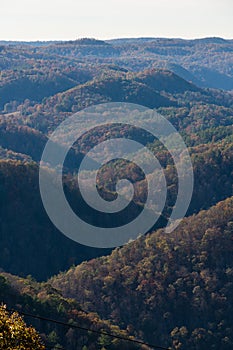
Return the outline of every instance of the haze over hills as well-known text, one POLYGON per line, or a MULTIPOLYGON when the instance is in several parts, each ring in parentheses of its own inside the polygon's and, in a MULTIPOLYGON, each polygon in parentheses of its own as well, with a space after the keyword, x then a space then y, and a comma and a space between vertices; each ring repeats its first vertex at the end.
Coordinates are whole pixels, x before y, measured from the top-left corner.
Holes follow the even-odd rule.
POLYGON ((109 40, 105 42, 93 39, 82 39, 74 41, 62 42, 35 42, 31 43, 7 42, 1 42, 0 67, 7 68, 9 56, 13 58, 15 62, 15 69, 20 61, 26 67, 31 65, 28 59, 30 57, 36 57, 51 61, 64 59, 67 64, 88 63, 115 64, 130 70, 138 71, 150 68, 167 67, 176 73, 180 73, 182 77, 187 78, 187 73, 190 80, 202 87, 219 88, 229 90, 233 90, 232 79, 232 63, 233 40, 227 40, 220 38, 207 38, 192 40, 157 38, 140 38, 138 39, 125 39, 109 40), (20 56, 17 51, 18 47, 20 47, 20 56))
MULTIPOLYGON (((14 46, 4 45, 1 52, 2 57, 8 58, 12 69, 3 69, 1 73, 1 97, 3 110, 0 116, 0 140, 2 161, 1 165, 2 193, 1 209, 2 215, 2 267, 7 271, 25 276, 31 274, 39 279, 43 279, 68 268, 72 264, 109 252, 95 250, 80 246, 60 234, 49 221, 43 209, 39 194, 37 165, 40 159, 49 134, 63 120, 75 112, 92 105, 105 102, 131 102, 140 104, 150 108, 157 108, 159 112, 166 116, 183 135, 191 151, 195 166, 195 188, 189 214, 196 212, 232 195, 231 143, 233 112, 231 92, 201 88, 166 69, 150 68, 139 72, 131 71, 116 65, 96 62, 94 67, 89 61, 94 60, 96 47, 107 48, 112 44, 88 38, 80 41, 55 43, 45 45, 46 55, 39 53, 40 47, 32 50, 29 46, 18 44, 14 46), (92 50, 93 56, 87 55, 82 63, 73 56, 83 50, 92 50), (37 249, 37 237, 42 235, 47 243, 37 249), (12 246, 8 239, 9 235, 21 244, 12 246), (9 226, 8 221, 13 212, 16 218, 9 226), (218 171, 218 188, 216 184, 217 164, 222 164, 218 171), (66 244, 68 248, 57 256, 57 252, 66 244), (216 180, 202 183, 205 176, 216 180), (31 264, 25 264, 29 256, 31 264), (10 187, 16 189, 11 195, 10 187), (21 68, 23 56, 25 60, 21 68), (50 248, 54 240, 54 248, 50 248), (15 258, 11 259, 13 253, 15 258)), ((167 154, 149 137, 134 130, 123 130, 124 136, 142 141, 150 147, 162 162, 167 174, 167 179, 173 193, 167 205, 167 215, 174 200, 174 170, 167 154)), ((107 137, 108 130, 98 130, 97 136, 87 135, 78 141, 66 163, 68 171, 74 172, 78 163, 91 146, 107 137)), ((184 44, 189 47, 190 43, 181 40, 166 40, 167 47, 184 44)), ((75 186, 69 180, 68 187, 72 198, 77 195, 75 186)), ((138 40, 143 43, 164 43, 164 39, 138 40)), ((143 203, 144 193, 140 190, 138 200, 143 203)), ((119 128, 114 137, 123 135, 119 128)), ((124 163, 119 169, 123 173, 124 163)), ((137 181, 142 183, 140 175, 137 181)), ((109 172, 107 168, 105 178, 109 172)))
MULTIPOLYGON (((80 40, 48 42, 0 42, 0 270, 0 298, 11 307, 75 324, 89 326, 153 343, 158 343, 173 350, 183 349, 196 350, 231 350, 233 345, 232 286, 233 155, 233 41, 219 38, 208 38, 193 40, 150 38, 102 40, 85 38, 80 40), (38 167, 44 147, 50 135, 63 120, 86 107, 108 102, 121 102, 136 103, 155 110, 165 116, 177 129, 189 148, 194 172, 194 187, 193 196, 185 220, 172 234, 165 234, 163 229, 173 208, 178 191, 177 173, 169 152, 155 137, 135 127, 115 125, 110 129, 104 125, 86 133, 75 142, 65 161, 63 176, 63 186, 67 199, 75 213, 97 226, 110 227, 124 223, 139 213, 144 204, 146 196, 146 180, 139 168, 121 160, 103 166, 96 183, 104 200, 114 198, 117 178, 131 179, 137 190, 131 206, 124 213, 124 217, 107 215, 101 216, 89 208, 83 201, 77 182, 78 167, 85 154, 98 143, 113 138, 125 138, 137 141, 149 148, 159 160, 166 178, 168 195, 160 220, 144 237, 115 250, 91 248, 72 241, 55 228, 47 216, 40 197, 38 178, 38 167)), ((105 337, 97 336, 35 322, 36 326, 46 339, 46 344, 55 350, 56 344, 70 350, 149 349, 144 346, 130 344, 105 337)), ((50 164, 46 164, 47 176, 53 176, 50 164)), ((69 134, 65 129, 60 150, 69 134)), ((92 167, 85 169, 87 178, 92 174, 92 167)))

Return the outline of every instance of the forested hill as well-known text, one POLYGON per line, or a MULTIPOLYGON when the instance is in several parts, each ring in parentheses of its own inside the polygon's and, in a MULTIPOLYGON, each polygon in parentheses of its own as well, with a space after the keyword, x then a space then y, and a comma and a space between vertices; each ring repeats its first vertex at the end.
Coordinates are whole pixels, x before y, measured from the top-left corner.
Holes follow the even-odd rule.
MULTIPOLYGON (((108 64, 120 66, 128 70, 139 71, 150 68, 166 68, 202 87, 219 88, 229 90, 233 89, 232 77, 233 75, 232 71, 233 61, 232 55, 233 47, 233 40, 225 40, 221 38, 208 38, 192 40, 153 38, 140 38, 136 39, 123 39, 104 41, 92 39, 86 39, 63 42, 4 42, 0 42, 0 69, 11 69, 13 63, 15 69, 22 69, 34 66, 33 60, 37 59, 41 62, 45 60, 54 66, 54 62, 63 61, 65 67, 76 64, 108 64)), ((61 82, 67 85, 72 84, 71 77, 64 76, 62 72, 58 80, 54 78, 54 83, 61 89, 61 82)), ((54 91, 55 86, 50 84, 50 90, 54 91)), ((41 84, 47 83, 42 79, 41 84)), ((46 72, 46 65, 43 70, 46 72)))
POLYGON ((29 277, 25 279, 5 273, 0 273, 0 299, 11 308, 40 317, 53 319, 66 323, 68 326, 51 324, 47 321, 41 321, 31 318, 25 319, 39 330, 47 345, 54 349, 59 345, 71 350, 102 349, 103 346, 110 350, 121 349, 135 349, 150 350, 146 347, 135 345, 106 336, 98 335, 72 329, 72 325, 80 326, 110 333, 122 337, 134 336, 135 339, 142 339, 147 342, 160 344, 171 349, 194 350, 199 349, 230 350, 233 344, 232 331, 232 307, 233 263, 232 259, 233 249, 233 196, 210 208, 184 220, 180 226, 171 234, 158 230, 123 247, 115 249, 110 255, 86 262, 54 277, 47 282, 39 283, 29 277))
POLYGON ((113 251, 111 255, 87 262, 55 277, 50 280, 51 285, 61 290, 63 296, 71 297, 78 301, 86 311, 95 311, 102 317, 129 329, 132 334, 152 342, 155 338, 159 344, 170 346, 174 349, 188 349, 192 350, 201 349, 231 349, 233 345, 233 299, 232 295, 233 277, 233 199, 232 197, 205 211, 201 211, 198 215, 185 219, 175 231, 167 235, 163 230, 159 230, 124 247, 113 251))
MULTIPOLYGON (((1 197, 0 206, 1 227, 0 246, 0 266, 6 271, 23 276, 30 274, 40 280, 45 279, 56 273, 67 269, 73 264, 77 264, 85 260, 104 254, 109 254, 108 250, 91 248, 82 246, 70 240, 59 232, 51 223, 43 207, 40 196, 38 182, 38 165, 30 159, 22 160, 0 160, 0 193, 1 197)), ((225 140, 221 140, 221 128, 219 134, 220 140, 214 144, 192 146, 191 150, 195 179, 193 196, 189 210, 188 215, 207 208, 221 200, 233 195, 232 189, 233 159, 233 143, 229 141, 231 136, 226 136, 225 140)), ((173 202, 175 193, 174 186, 176 180, 175 169, 169 162, 168 155, 162 150, 157 150, 153 145, 158 158, 163 164, 168 184, 169 199, 164 212, 165 218, 169 211, 169 207, 173 202)), ((82 203, 80 195, 73 181, 68 178, 64 180, 68 197, 74 209, 81 213, 91 222, 98 222, 99 217, 88 211, 82 203)), ((123 172, 130 175, 132 168, 122 167, 123 172)), ((143 200, 144 195, 142 186, 138 196, 143 200)), ((110 215, 105 218, 107 226, 112 219, 110 215)), ((110 169, 106 168, 105 177, 109 178, 110 169)), ((200 135, 200 138, 209 137, 209 133, 200 135)), ((127 215, 130 219, 133 212, 129 211, 127 215)), ((142 184, 140 176, 135 180, 142 184)), ((161 220, 158 225, 165 225, 161 220)), ((121 172, 121 164, 119 168, 121 172)))
MULTIPOLYGON (((131 336, 127 330, 122 330, 116 325, 111 324, 109 321, 103 320, 95 313, 87 313, 82 308, 74 299, 64 298, 59 291, 54 288, 48 283, 39 284, 30 277, 26 279, 4 273, 0 273, 0 294, 1 302, 6 303, 9 309, 17 310, 20 314, 24 315, 25 321, 29 324, 37 328, 47 349, 51 349, 88 350, 102 349, 105 345, 110 350, 114 350, 118 349, 127 350, 150 350, 147 346, 137 344, 132 342, 135 338, 131 336), (132 340, 130 341, 122 340, 119 338, 126 338, 132 340), (101 333, 107 333, 113 335, 112 337, 101 333), (25 314, 33 315, 33 317, 25 316, 25 314), (51 320, 56 322, 48 321, 51 320)), ((1 322, 1 332, 3 328, 1 322)))
MULTIPOLYGON (((206 209, 220 201, 232 195, 233 99, 231 92, 201 88, 192 83, 165 69, 148 69, 138 72, 130 71, 115 65, 98 64, 92 65, 74 60, 69 65, 63 56, 41 56, 29 46, 3 46, 2 54, 8 57, 10 69, 3 69, 1 75, 1 98, 8 97, 0 116, 0 217, 0 267, 6 271, 23 276, 30 274, 38 279, 43 280, 59 272, 67 269, 72 265, 110 252, 81 246, 70 240, 55 229, 44 210, 40 197, 38 182, 38 165, 41 155, 50 133, 64 119, 85 107, 103 102, 133 102, 152 108, 156 108, 162 115, 166 116, 181 133, 190 151, 194 168, 194 193, 187 215, 195 213, 202 209, 206 209), (23 86, 29 82, 37 86, 36 90, 31 89, 33 98, 23 86), (73 83, 69 86, 63 84, 63 77, 73 83), (52 84, 53 90, 46 89, 47 83, 52 84), (26 58, 22 67, 22 54, 26 58), (59 79, 61 86, 55 83, 59 79), (13 85, 19 87, 11 89, 13 85)), ((177 192, 176 181, 176 172, 167 152, 157 143, 146 134, 142 135, 133 129, 115 130, 114 137, 122 136, 139 142, 143 140, 159 159, 165 171, 169 194, 164 213, 157 227, 161 227, 166 223, 169 211, 172 206, 177 192)), ((78 163, 91 146, 108 138, 108 131, 104 128, 93 134, 89 133, 79 140, 70 153, 67 162, 67 172, 74 173, 78 163)), ((80 194, 67 173, 66 186, 74 210, 83 212, 85 216, 91 218, 91 223, 102 220, 90 214, 80 200, 80 194)), ((141 189, 138 194, 138 202, 142 204, 145 196, 142 178, 138 173, 135 179, 141 189)), ((85 40, 81 46, 79 43, 53 44, 59 48, 85 47, 85 40)), ((130 175, 130 166, 124 170, 124 164, 119 164, 119 172, 130 175)), ((105 168, 105 180, 111 175, 111 168, 105 168)), ((110 215, 106 220, 106 226, 111 222, 110 215)), ((133 212, 129 212, 125 217, 132 217, 133 212)), ((93 43, 88 42, 88 48, 92 47, 93 43)), ((97 46, 105 48, 100 42, 97 46)), ((107 180, 105 185, 111 187, 107 180)))
MULTIPOLYGON (((46 340, 46 345, 53 350, 58 348, 70 350, 150 350, 146 347, 120 341, 119 336, 129 336, 176 350, 232 350, 233 346, 233 254, 233 40, 214 38, 191 40, 152 38, 124 39, 107 41, 85 38, 80 40, 40 42, 0 42, 0 295, 0 299, 11 308, 45 317, 51 317, 74 326, 94 327, 95 330, 113 333, 117 338, 90 332, 76 332, 73 327, 53 325, 34 320, 34 325, 46 340), (124 138, 137 141, 147 147, 155 156, 161 165, 167 185, 167 198, 160 219, 143 237, 116 249, 100 249, 84 246, 71 240, 55 228, 45 211, 40 195, 38 174, 41 155, 51 134, 63 120, 87 107, 108 102, 135 103, 157 111, 171 122, 181 135, 189 150, 194 172, 194 186, 192 198, 184 220, 174 233, 168 234, 163 232, 175 203, 179 187, 176 168, 169 151, 151 133, 129 124, 120 125, 107 116, 105 125, 101 122, 99 127, 84 133, 73 145, 64 161, 63 186, 66 198, 74 212, 90 224, 107 228, 122 225, 131 221, 142 210, 147 194, 146 179, 139 167, 122 159, 107 163, 100 169, 96 185, 103 198, 109 200, 116 198, 116 184, 119 179, 129 179, 137 189, 131 203, 121 217, 95 211, 84 202, 77 181, 78 168, 84 156, 96 145, 111 138, 124 138)), ((59 150, 64 150, 70 130, 64 130, 59 150)), ((46 175, 54 179, 50 162, 42 165, 46 175)), ((88 180, 93 174, 93 167, 85 168, 85 176, 88 180)), ((84 130, 89 121, 85 119, 79 128, 84 130)), ((105 149, 106 156, 111 156, 111 150, 105 149)), ((152 195, 156 198, 156 189, 152 187, 152 195)), ((117 118, 120 109, 113 112, 117 118)), ((155 123, 151 117, 147 122, 155 123)), ((152 169, 149 176, 155 176, 152 169)))

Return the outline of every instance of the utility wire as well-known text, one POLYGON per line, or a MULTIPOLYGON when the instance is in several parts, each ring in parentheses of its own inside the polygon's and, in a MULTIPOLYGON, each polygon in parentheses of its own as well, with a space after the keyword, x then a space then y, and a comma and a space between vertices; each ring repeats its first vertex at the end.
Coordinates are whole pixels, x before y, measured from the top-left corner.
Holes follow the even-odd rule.
POLYGON ((71 324, 56 320, 47 318, 47 317, 38 316, 20 311, 10 309, 12 310, 9 311, 21 313, 22 315, 36 319, 53 323, 59 325, 65 326, 71 328, 78 329, 91 332, 96 334, 109 336, 110 337, 121 340, 133 343, 147 346, 151 348, 163 350, 171 350, 171 349, 160 346, 153 344, 148 343, 140 340, 133 339, 126 337, 109 333, 108 332, 95 330, 90 328, 71 324))

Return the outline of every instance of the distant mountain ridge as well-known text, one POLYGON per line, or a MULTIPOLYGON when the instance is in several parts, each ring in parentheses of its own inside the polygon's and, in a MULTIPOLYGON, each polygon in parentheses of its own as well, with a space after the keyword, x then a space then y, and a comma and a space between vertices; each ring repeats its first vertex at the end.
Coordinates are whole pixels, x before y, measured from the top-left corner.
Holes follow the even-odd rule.
MULTIPOLYGON (((86 38, 68 41, 19 43, 0 43, 0 299, 12 308, 78 325, 90 326, 97 330, 107 330, 116 334, 130 336, 177 350, 232 350, 233 346, 233 98, 233 40, 210 38, 192 40, 157 38, 122 39, 107 41, 86 38), (136 103, 152 109, 164 116, 179 132, 189 150, 194 172, 194 191, 186 216, 177 229, 169 235, 164 230, 176 202, 179 185, 176 167, 168 149, 148 131, 136 127, 129 112, 127 124, 115 123, 123 111, 121 103, 114 110, 114 121, 107 113, 96 119, 99 127, 89 130, 89 119, 83 119, 78 131, 83 133, 70 149, 64 163, 63 172, 63 188, 67 201, 75 214, 94 227, 121 227, 139 215, 147 197, 147 182, 142 169, 132 162, 116 159, 100 167, 96 181, 96 188, 104 200, 111 200, 117 197, 116 188, 117 181, 124 178, 131 182, 135 189, 133 199, 126 210, 116 213, 102 213, 89 207, 81 195, 78 185, 78 167, 85 154, 99 143, 115 138, 125 138, 136 141, 148 148, 159 162, 166 181, 167 198, 159 219, 147 233, 136 240, 113 250, 88 247, 71 240, 60 232, 50 220, 44 208, 40 194, 38 174, 41 155, 50 135, 62 121, 87 107, 108 102, 136 103)), ((35 326, 47 340, 46 345, 50 349, 89 350, 150 350, 145 346, 130 344, 107 336, 75 331, 69 326, 54 325, 37 320, 35 326)), ((58 153, 63 151, 73 129, 65 127, 59 141, 58 153)), ((54 184, 54 171, 48 162, 42 168, 54 184)), ((85 168, 84 176, 88 183, 96 161, 85 168)), ((151 128, 157 128, 156 119, 145 116, 151 128)), ((157 200, 157 186, 153 186, 152 194, 157 200)), ((105 155, 112 156, 112 150, 105 148, 105 155)), ((150 158, 145 157, 145 165, 149 164, 150 158)), ((149 174, 152 179, 154 174, 152 169, 149 174)))
MULTIPOLYGON (((174 38, 127 38, 107 40, 99 40, 91 38, 87 38, 67 41, 29 42, 0 41, 1 51, 5 48, 10 47, 15 49, 24 47, 27 51, 33 49, 36 55, 50 55, 56 59, 66 58, 67 59, 78 59, 82 60, 85 56, 85 63, 109 63, 119 65, 125 68, 135 71, 159 67, 166 65, 171 67, 175 64, 189 72, 190 81, 202 87, 218 88, 228 90, 233 90, 233 70, 232 72, 233 60, 232 56, 233 48, 233 39, 225 39, 216 37, 193 39, 194 40, 174 38)), ((1 54, 0 56, 0 67, 1 65, 1 54)))

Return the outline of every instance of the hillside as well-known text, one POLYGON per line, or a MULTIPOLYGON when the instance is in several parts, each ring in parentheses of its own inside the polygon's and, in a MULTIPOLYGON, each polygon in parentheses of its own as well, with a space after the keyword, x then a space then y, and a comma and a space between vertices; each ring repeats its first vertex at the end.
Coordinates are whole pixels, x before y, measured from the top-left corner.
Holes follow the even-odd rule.
POLYGON ((216 349, 220 350, 231 349, 233 344, 232 333, 232 299, 233 267, 232 263, 233 243, 233 199, 229 198, 206 211, 201 211, 198 215, 185 219, 176 231, 170 234, 165 234, 162 229, 121 248, 113 251, 111 255, 87 262, 55 277, 50 280, 52 286, 61 290, 63 296, 75 298, 86 311, 96 311, 102 318, 117 322, 121 327, 130 329, 131 334, 137 335, 143 335, 143 339, 150 341, 157 339, 158 343, 178 349, 216 349))
POLYGON ((121 340, 116 338, 104 335, 98 334, 98 332, 106 332, 119 337, 129 338, 133 339, 126 330, 122 330, 116 325, 114 325, 107 321, 101 320, 96 313, 86 313, 75 300, 62 297, 60 293, 48 283, 38 284, 30 278, 24 279, 8 274, 0 273, 0 297, 2 302, 7 304, 8 308, 18 309, 19 313, 33 315, 43 318, 39 320, 31 317, 25 316, 25 321, 29 324, 37 328, 47 348, 52 349, 60 349, 67 348, 70 350, 83 350, 87 349, 94 350, 99 350, 106 346, 111 350, 115 350, 119 348, 126 350, 149 350, 148 347, 121 340), (45 320, 49 318, 67 324, 55 324, 45 320), (94 332, 72 328, 76 326, 93 330, 94 332))
MULTIPOLYGON (((0 207, 0 265, 5 271, 24 276, 30 274, 39 280, 43 280, 59 272, 67 269, 72 265, 104 254, 108 254, 109 250, 91 248, 82 246, 70 240, 58 231, 49 220, 41 202, 38 184, 38 168, 37 163, 16 161, 0 161, 0 192, 1 196, 0 207)), ((196 213, 201 209, 205 209, 228 197, 233 195, 232 188, 233 161, 232 144, 220 144, 205 146, 201 145, 192 147, 192 155, 195 180, 193 196, 188 214, 196 213)), ((124 222, 135 215, 135 206, 130 207, 123 217, 107 215, 103 216, 92 211, 83 203, 74 178, 67 176, 64 180, 66 194, 74 210, 77 214, 98 226, 100 222, 108 228, 116 223, 124 222)), ((168 199, 163 213, 164 217, 156 224, 160 226, 165 224, 164 219, 169 216, 170 208, 173 204, 176 191, 174 187, 176 180, 175 170, 169 160, 168 154, 162 150, 155 150, 158 158, 163 164, 168 184, 168 199)), ((124 164, 119 164, 119 171, 131 177, 132 167, 126 168, 124 164)), ((142 186, 136 198, 143 203, 144 194, 142 186)), ((109 179, 108 173, 110 169, 106 168, 104 178, 109 179)), ((134 179, 141 184, 141 175, 134 179)), ((104 185, 108 189, 108 180, 104 185)))
MULTIPOLYGON (((175 350, 232 350, 233 346, 233 259, 233 55, 233 41, 219 38, 208 38, 193 40, 150 38, 103 40, 86 38, 78 40, 39 42, 0 42, 0 301, 22 313, 32 314, 43 319, 25 317, 27 324, 32 323, 42 336, 48 349, 75 350, 149 350, 149 347, 120 340, 122 336, 175 350), (177 170, 169 150, 163 144, 164 139, 159 140, 146 130, 135 126, 133 116, 137 116, 139 124, 144 121, 141 116, 127 115, 127 124, 118 123, 123 109, 120 103, 114 110, 114 121, 109 113, 95 115, 98 126, 90 131, 91 118, 79 119, 78 133, 84 132, 73 144, 64 162, 62 177, 65 196, 73 212, 92 226, 106 229, 126 225, 141 213, 148 197, 148 183, 142 169, 132 161, 123 159, 127 152, 130 157, 134 152, 127 148, 122 156, 107 162, 99 169, 94 187, 88 187, 96 165, 102 159, 99 152, 94 160, 88 155, 89 164, 82 173, 86 193, 91 197, 96 189, 106 202, 117 198, 117 182, 125 178, 132 183, 134 191, 131 203, 118 213, 100 212, 86 203, 81 193, 78 175, 80 163, 88 152, 100 143, 112 139, 122 138, 136 141, 148 148, 161 164, 166 184, 167 196, 160 218, 146 233, 135 241, 114 249, 99 249, 81 245, 62 234, 51 222, 43 206, 39 188, 39 165, 44 148, 51 134, 62 121, 87 107, 109 102, 134 103, 153 109, 168 119, 179 132, 188 148, 193 166, 194 186, 192 198, 185 218, 177 229, 168 235, 164 230, 176 202, 179 186, 177 170), (50 318, 69 325, 51 323, 43 318, 50 318), (115 335, 118 339, 98 333, 103 331, 115 335), (97 333, 74 327, 92 328, 97 333)), ((149 170, 148 177, 156 179, 149 191, 156 200, 161 194, 157 189, 162 177, 150 167, 151 157, 143 155, 144 163, 149 170)), ((63 153, 73 129, 64 127, 60 138, 52 140, 58 154, 63 153)), ((60 173, 60 164, 52 160, 43 162, 43 171, 56 187, 55 167, 60 173)), ((146 121, 152 130, 158 127, 155 116, 146 116, 146 121)), ((104 145, 104 156, 110 157, 116 149, 108 147, 104 145)), ((122 198, 127 199, 127 190, 124 184, 121 194, 122 198)), ((151 201, 147 208, 148 212, 157 206, 151 201)), ((170 133, 172 147, 178 151, 170 133)), ((59 217, 66 223, 64 214, 59 217)), ((82 230, 77 225, 77 234, 82 230)))
MULTIPOLYGON (((31 274, 39 280, 43 280, 59 272, 67 269, 74 264, 109 253, 108 251, 84 247, 70 240, 55 229, 44 211, 40 197, 38 185, 38 164, 44 147, 48 139, 48 133, 75 110, 79 110, 84 106, 106 101, 129 101, 152 106, 159 106, 158 111, 167 117, 182 134, 191 152, 194 168, 194 192, 188 215, 196 213, 201 209, 205 209, 232 195, 232 154, 233 130, 231 126, 233 119, 232 95, 227 92, 203 90, 166 70, 149 70, 137 73, 127 72, 118 68, 108 67, 106 71, 99 70, 96 77, 85 83, 46 99, 38 105, 28 101, 18 106, 18 112, 0 114, 0 140, 1 152, 0 175, 1 201, 0 205, 1 231, 0 265, 5 271, 24 276, 31 274), (15 220, 9 220, 13 215, 15 220)), ((70 152, 65 164, 67 194, 74 211, 89 219, 98 226, 101 221, 107 227, 134 217, 136 208, 132 206, 122 219, 110 215, 100 216, 89 210, 82 200, 75 182, 75 172, 84 154, 97 143, 109 138, 108 129, 103 128, 92 134, 85 134, 74 146, 70 152)), ((136 129, 114 129, 114 137, 124 137, 142 142, 154 152, 163 166, 168 186, 168 197, 163 214, 154 229, 165 225, 177 192, 176 179, 176 172, 167 152, 147 134, 136 129)), ((145 200, 144 184, 140 174, 132 176, 138 184, 137 203, 137 212, 145 200)), ((106 167, 103 174, 104 184, 100 180, 99 187, 107 189, 106 197, 114 186, 109 180, 111 176, 111 167, 106 167)), ((133 168, 120 162, 117 166, 118 176, 124 174, 130 178, 133 168)))
POLYGON ((172 71, 187 80, 201 87, 231 90, 233 89, 232 60, 233 41, 219 38, 211 38, 192 40, 153 38, 126 39, 114 40, 105 42, 91 39, 63 42, 24 43, 0 42, 0 58, 1 78, 5 81, 7 76, 7 83, 0 84, 0 89, 2 96, 0 103, 1 107, 15 96, 21 102, 27 98, 39 101, 45 96, 49 96, 89 80, 93 77, 93 64, 97 71, 101 65, 108 65, 119 66, 130 71, 140 71, 150 69, 165 68, 172 71), (23 91, 19 86, 24 86, 23 91))
POLYGON ((17 69, 11 70, 12 66, 2 71, 0 85, 0 109, 6 108, 4 110, 11 113, 12 103, 14 100, 16 104, 22 102, 26 99, 31 101, 40 102, 44 98, 69 89, 92 78, 93 75, 90 68, 65 66, 65 63, 61 61, 59 66, 55 63, 49 62, 54 66, 49 69, 45 62, 42 61, 38 56, 33 57, 34 65, 23 67, 17 69))
POLYGON ((232 77, 232 51, 233 41, 220 38, 207 38, 192 40, 157 38, 138 38, 133 39, 127 39, 111 40, 107 42, 116 47, 121 53, 116 61, 129 69, 138 70, 154 67, 167 67, 177 74, 177 68, 179 71, 186 71, 186 80, 188 75, 189 79, 194 83, 198 83, 199 86, 232 90, 233 86, 232 77))
MULTIPOLYGON (((56 111, 69 112, 74 112, 86 106, 90 105, 90 102, 86 104, 86 100, 91 98, 92 102, 91 104, 114 101, 112 102, 125 102, 142 104, 150 108, 163 107, 174 104, 166 98, 160 95, 154 88, 133 79, 127 79, 127 76, 122 73, 118 74, 112 74, 108 77, 101 79, 97 79, 72 89, 61 94, 57 95, 57 104, 52 96, 51 101, 56 103, 56 111)), ((46 102, 50 105, 50 99, 46 102)))
POLYGON ((1 231, 0 240, 0 267, 6 271, 23 276, 32 275, 39 280, 43 280, 59 271, 67 269, 70 265, 77 264, 90 258, 106 254, 105 250, 91 248, 82 246, 68 239, 56 229, 50 221, 43 207, 39 191, 38 176, 38 166, 34 163, 23 163, 19 161, 0 161, 0 233, 1 231))
POLYGON ((179 75, 175 74, 168 70, 156 69, 149 69, 151 70, 146 70, 135 75, 135 79, 140 82, 145 84, 153 89, 157 91, 165 91, 172 94, 177 93, 183 93, 186 91, 201 91, 195 85, 190 83, 184 79, 182 79, 179 75))
MULTIPOLYGON (((30 102, 26 101, 16 108, 17 117, 13 118, 13 122, 23 124, 47 134, 54 130, 56 126, 68 116, 87 107, 101 103, 112 102, 126 102, 139 104, 149 108, 157 108, 169 118, 174 111, 178 118, 184 114, 178 108, 187 108, 187 115, 193 110, 199 108, 198 119, 204 118, 203 112, 206 118, 210 116, 219 116, 220 112, 225 117, 232 116, 232 94, 218 90, 201 89, 183 79, 175 74, 163 69, 155 70, 148 70, 138 73, 126 72, 119 69, 115 70, 108 68, 103 72, 98 72, 94 78, 83 84, 80 84, 63 92, 44 99, 41 103, 30 102), (165 112, 168 107, 168 113, 165 112)), ((0 119, 8 120, 12 113, 0 115, 0 119)), ((205 124, 200 123, 198 127, 205 127, 205 124)), ((224 121, 218 120, 217 125, 224 121)), ((196 119, 195 115, 191 116, 196 119)))

